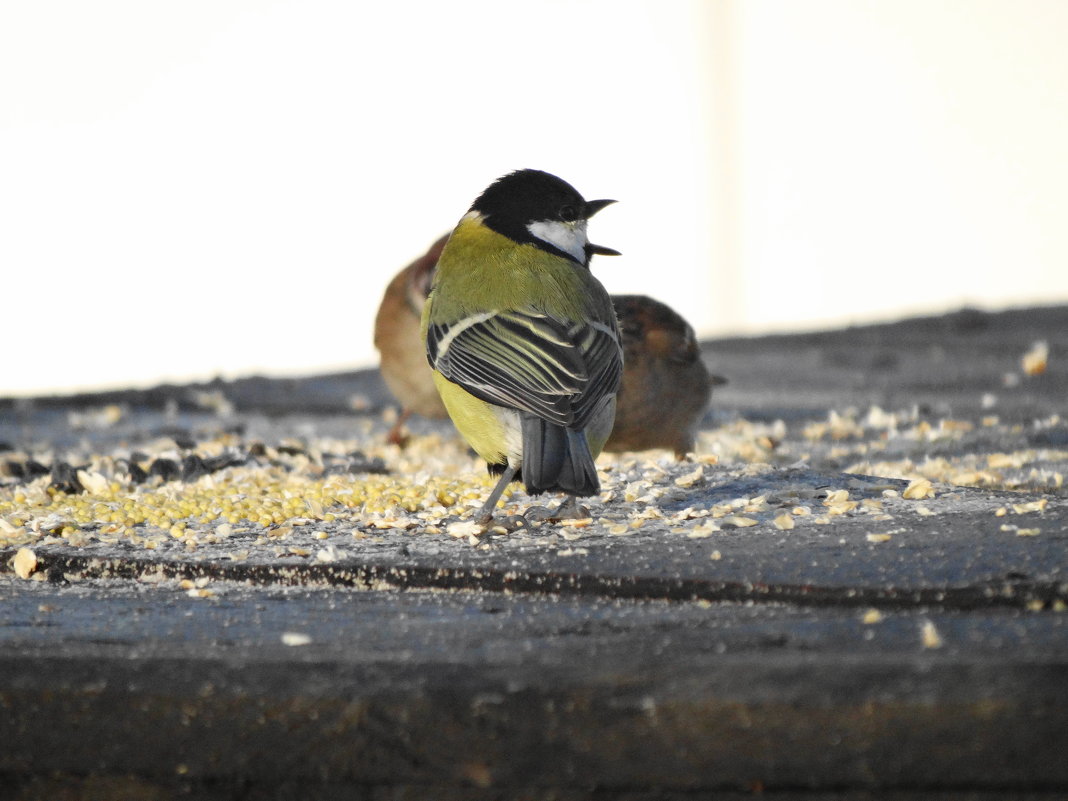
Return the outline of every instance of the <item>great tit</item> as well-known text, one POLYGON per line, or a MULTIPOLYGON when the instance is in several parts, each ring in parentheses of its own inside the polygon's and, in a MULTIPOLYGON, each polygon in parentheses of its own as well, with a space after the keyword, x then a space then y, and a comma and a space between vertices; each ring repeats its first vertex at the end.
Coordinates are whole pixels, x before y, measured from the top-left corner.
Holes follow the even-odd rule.
MULTIPOLYGON (((635 451, 657 448, 670 449, 680 460, 695 449, 696 431, 708 405, 713 387, 728 383, 725 378, 708 373, 691 325, 671 307, 646 295, 614 295, 610 296, 618 318, 624 351, 624 364, 613 429, 602 450, 610 452, 635 451)), ((448 238, 447 234, 432 244, 428 251, 395 275, 385 291, 375 321, 374 342, 380 353, 380 370, 387 385, 403 410, 388 435, 388 441, 402 445, 404 423, 412 412, 428 418, 444 418, 448 416, 433 379, 420 332, 420 321, 438 258, 448 238)))
POLYGON ((442 251, 422 318, 422 333, 435 384, 452 421, 468 443, 500 478, 474 520, 488 525, 501 494, 512 480, 522 480, 528 493, 563 492, 568 497, 551 517, 587 516, 575 498, 598 494, 600 486, 594 461, 611 431, 623 365, 621 337, 610 296, 588 268, 593 254, 618 255, 616 251, 589 243, 586 221, 613 200, 586 200, 564 180, 542 171, 526 169, 504 175, 482 192, 456 226, 442 251))

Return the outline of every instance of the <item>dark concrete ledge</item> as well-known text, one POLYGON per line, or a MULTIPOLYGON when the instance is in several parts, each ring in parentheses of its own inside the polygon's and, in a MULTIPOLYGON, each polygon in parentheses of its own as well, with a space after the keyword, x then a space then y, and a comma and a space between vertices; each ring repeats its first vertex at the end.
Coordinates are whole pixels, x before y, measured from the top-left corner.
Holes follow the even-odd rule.
MULTIPOLYGON (((75 545, 51 529, 32 544, 39 564, 30 580, 18 579, 8 563, 15 548, 0 549, 0 798, 34 799, 508 799, 578 801, 768 797, 779 799, 1047 799, 1068 797, 1068 417, 1068 307, 989 314, 974 312, 833 332, 706 343, 709 366, 730 379, 705 422, 706 433, 749 421, 785 423, 758 435, 754 458, 724 458, 698 481, 676 483, 692 466, 662 466, 661 518, 615 537, 630 513, 618 499, 598 509, 606 518, 582 530, 520 532, 482 544, 421 530, 361 530, 352 520, 292 527, 282 549, 260 528, 193 549, 168 539, 152 550, 87 536, 75 545), (673 519, 673 512, 765 496, 773 501, 753 513, 760 525, 693 534, 701 519, 673 519), (904 482, 880 470, 892 463, 945 462, 935 495, 920 502, 903 498, 904 482), (879 517, 856 511, 831 517, 823 501, 836 488, 849 488, 851 502, 879 504, 879 517), (1021 377, 1020 356, 1039 338, 1051 344, 1048 370, 1021 377), (787 532, 772 524, 779 511, 802 501, 813 509, 787 532), (317 563, 312 528, 344 552, 337 560, 317 563), (899 415, 900 425, 865 425, 872 405, 899 415), (833 412, 850 422, 839 431, 825 425, 833 412)), ((0 401, 0 452, 119 451, 167 435, 183 457, 202 457, 197 444, 227 431, 241 440, 237 458, 285 442, 303 459, 301 431, 351 438, 359 423, 381 441, 386 395, 374 371, 292 380, 257 379, 62 398, 0 401), (69 426, 68 413, 121 404, 122 421, 111 427, 69 426), (223 393, 232 413, 219 415, 203 393, 223 393)))
MULTIPOLYGON (((0 760, 5 786, 31 786, 49 775, 130 777, 159 792, 190 792, 195 797, 294 797, 277 788, 301 788, 312 798, 323 788, 446 788, 478 798, 607 798, 643 790, 680 794, 761 789, 769 794, 814 792, 889 793, 1063 793, 1068 787, 1068 763, 1062 758, 1068 715, 1068 660, 1056 640, 1065 634, 1056 616, 1003 613, 979 621, 959 613, 891 613, 871 640, 854 614, 802 613, 792 609, 587 601, 526 600, 475 593, 359 593, 341 600, 328 591, 267 596, 260 590, 238 590, 214 607, 178 594, 168 611, 151 598, 103 587, 82 590, 82 622, 0 656, 0 737, 5 744, 0 760), (303 647, 284 646, 281 631, 319 615, 303 647), (947 643, 938 649, 921 647, 918 630, 925 620, 938 628, 947 643), (94 618, 94 605, 112 619, 94 618)), ((45 587, 22 599, 37 609, 65 602, 45 587)))

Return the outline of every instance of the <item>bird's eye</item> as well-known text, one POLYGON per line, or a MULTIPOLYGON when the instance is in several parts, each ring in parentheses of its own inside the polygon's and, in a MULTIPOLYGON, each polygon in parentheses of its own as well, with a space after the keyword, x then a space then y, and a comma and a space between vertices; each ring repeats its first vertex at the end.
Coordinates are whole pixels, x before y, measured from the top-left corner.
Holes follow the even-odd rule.
POLYGON ((577 220, 579 216, 576 208, 571 205, 564 205, 559 211, 559 219, 564 222, 573 222, 577 220))

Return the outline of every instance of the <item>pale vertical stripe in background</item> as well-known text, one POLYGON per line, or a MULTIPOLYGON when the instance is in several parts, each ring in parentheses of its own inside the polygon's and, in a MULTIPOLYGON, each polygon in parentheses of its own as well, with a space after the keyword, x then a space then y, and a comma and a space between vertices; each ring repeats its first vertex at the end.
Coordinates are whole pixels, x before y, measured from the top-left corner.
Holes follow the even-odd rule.
POLYGON ((813 328, 953 309, 967 303, 990 307, 1068 301, 1068 4, 1060 0, 798 0, 491 2, 360 4, 331 0, 197 0, 181 3, 17 1, 0 4, 0 290, 5 354, 0 396, 247 374, 299 374, 375 364, 370 322, 389 277, 452 225, 487 181, 512 168, 531 166, 556 172, 588 195, 621 200, 591 225, 593 240, 624 251, 623 258, 597 260, 594 267, 611 291, 649 293, 679 309, 705 335, 813 328))

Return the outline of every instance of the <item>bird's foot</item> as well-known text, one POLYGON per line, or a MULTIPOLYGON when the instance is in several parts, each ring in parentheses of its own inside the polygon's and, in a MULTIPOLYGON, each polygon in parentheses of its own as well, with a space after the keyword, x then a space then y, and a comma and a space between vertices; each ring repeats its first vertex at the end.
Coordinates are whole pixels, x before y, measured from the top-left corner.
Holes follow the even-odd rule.
POLYGON ((410 434, 405 428, 405 424, 411 413, 410 410, 404 409, 400 413, 387 435, 387 443, 397 445, 402 448, 405 448, 410 440, 410 434))
POLYGON ((531 506, 523 515, 510 515, 495 518, 490 514, 483 514, 475 517, 473 521, 482 527, 482 536, 493 533, 512 533, 522 528, 531 529, 536 525, 548 522, 559 522, 565 520, 587 519, 591 516, 587 508, 579 503, 574 496, 570 496, 554 509, 544 506, 531 506))
POLYGON ((524 515, 509 515, 502 517, 488 520, 482 523, 483 527, 483 534, 500 533, 509 534, 523 528, 531 528, 531 521, 527 519, 524 515))
POLYGON ((587 508, 578 502, 576 496, 570 496, 554 509, 538 506, 529 508, 524 515, 530 522, 557 522, 565 520, 587 519, 591 516, 587 508))
POLYGON ((554 518, 555 510, 542 506, 532 506, 521 516, 528 521, 528 524, 541 523, 552 521, 554 518))
POLYGON ((480 514, 473 518, 473 522, 481 527, 481 536, 496 533, 511 533, 522 528, 531 528, 531 521, 522 515, 505 515, 495 517, 491 514, 480 514))
POLYGON ((589 510, 583 505, 579 503, 576 496, 568 496, 566 500, 562 502, 555 512, 553 519, 554 521, 586 519, 591 517, 589 510))
POLYGON ((406 448, 410 440, 410 435, 401 427, 396 426, 387 434, 387 444, 396 445, 403 449, 406 448))

